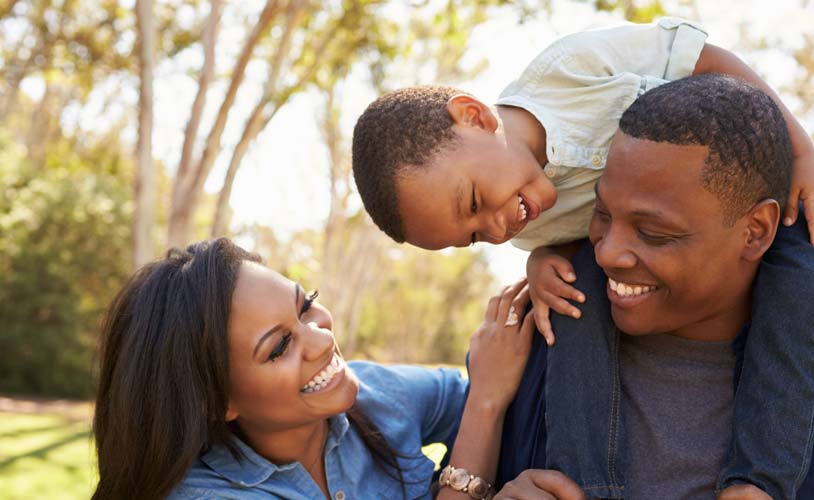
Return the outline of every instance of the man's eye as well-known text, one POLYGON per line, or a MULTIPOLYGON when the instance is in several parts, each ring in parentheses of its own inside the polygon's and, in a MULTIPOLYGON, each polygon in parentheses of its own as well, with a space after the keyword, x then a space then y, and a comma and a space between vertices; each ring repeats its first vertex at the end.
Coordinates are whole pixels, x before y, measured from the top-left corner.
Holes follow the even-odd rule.
POLYGON ((644 241, 652 245, 657 246, 661 246, 676 241, 676 238, 669 236, 652 234, 642 230, 638 230, 639 237, 644 241))
POLYGON ((285 353, 291 341, 292 334, 289 332, 282 337, 280 341, 270 354, 268 360, 273 362, 274 361, 285 353))

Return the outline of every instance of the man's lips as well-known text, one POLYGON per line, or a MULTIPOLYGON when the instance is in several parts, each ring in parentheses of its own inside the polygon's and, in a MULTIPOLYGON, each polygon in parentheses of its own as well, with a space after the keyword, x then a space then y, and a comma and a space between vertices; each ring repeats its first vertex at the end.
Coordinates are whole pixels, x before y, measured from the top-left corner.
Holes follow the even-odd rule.
POLYGON ((626 282, 609 278, 607 285, 607 294, 610 301, 615 305, 621 307, 630 307, 637 306, 651 297, 654 293, 660 289, 659 286, 642 283, 630 282, 626 282))

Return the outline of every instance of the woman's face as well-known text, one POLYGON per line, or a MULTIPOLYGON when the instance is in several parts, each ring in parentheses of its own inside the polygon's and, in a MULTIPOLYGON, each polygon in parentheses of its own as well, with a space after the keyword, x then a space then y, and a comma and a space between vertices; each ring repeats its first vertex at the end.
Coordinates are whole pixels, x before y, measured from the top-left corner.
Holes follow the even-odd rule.
POLYGON ((230 393, 227 420, 236 420, 244 430, 278 431, 319 421, 347 410, 355 401, 358 390, 358 381, 342 359, 331 330, 333 320, 328 310, 308 297, 300 285, 259 264, 244 261, 241 265, 232 301, 228 328, 230 356, 230 393))

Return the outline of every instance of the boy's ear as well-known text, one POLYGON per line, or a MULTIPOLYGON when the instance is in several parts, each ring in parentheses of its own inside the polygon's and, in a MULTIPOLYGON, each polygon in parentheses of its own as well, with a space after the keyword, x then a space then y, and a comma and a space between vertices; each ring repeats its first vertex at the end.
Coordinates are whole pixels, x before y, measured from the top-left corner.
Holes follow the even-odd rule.
POLYGON ((491 108, 471 95, 463 94, 459 94, 450 98, 447 103, 447 110, 450 116, 457 125, 475 127, 491 132, 495 132, 498 127, 498 120, 491 108))
POLYGON ((745 238, 743 252, 743 258, 752 261, 757 261, 761 259, 763 255, 771 245, 774 239, 778 226, 780 214, 780 208, 778 202, 773 199, 767 199, 756 203, 746 215, 745 238))

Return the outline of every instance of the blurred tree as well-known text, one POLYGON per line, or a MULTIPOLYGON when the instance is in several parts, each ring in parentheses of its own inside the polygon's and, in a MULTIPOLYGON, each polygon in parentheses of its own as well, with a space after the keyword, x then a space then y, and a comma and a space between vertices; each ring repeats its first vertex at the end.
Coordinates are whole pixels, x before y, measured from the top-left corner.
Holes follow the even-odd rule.
POLYGON ((155 36, 153 22, 153 0, 136 0, 137 33, 137 48, 139 64, 139 92, 138 137, 136 153, 136 173, 134 185, 134 202, 132 238, 133 242, 133 268, 137 268, 153 259, 153 245, 151 234, 154 222, 155 189, 155 169, 152 152, 153 112, 153 72, 155 52, 155 36))
POLYGON ((92 394, 92 356, 100 313, 120 286, 129 269, 131 165, 121 152, 115 135, 106 137, 94 144, 84 144, 65 136, 51 141, 44 162, 49 175, 44 176, 25 157, 24 150, 3 133, 0 137, 0 286, 0 351, 4 354, 0 367, 0 391, 78 397, 87 397, 92 394))

